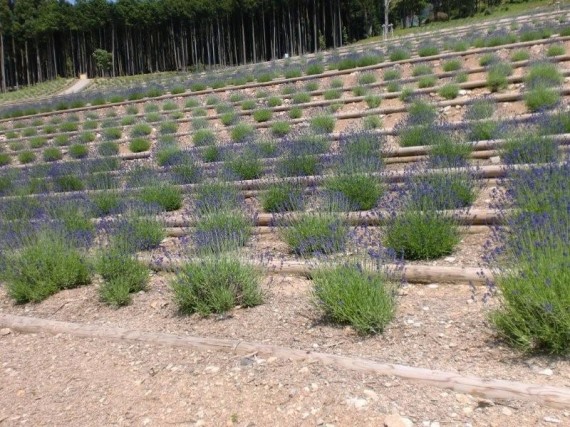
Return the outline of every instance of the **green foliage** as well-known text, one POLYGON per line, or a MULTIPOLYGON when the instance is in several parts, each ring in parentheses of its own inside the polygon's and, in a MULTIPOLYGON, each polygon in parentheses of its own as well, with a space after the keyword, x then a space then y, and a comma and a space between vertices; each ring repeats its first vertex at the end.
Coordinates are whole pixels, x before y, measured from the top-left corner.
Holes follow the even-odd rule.
POLYGON ((315 75, 322 74, 324 71, 324 67, 322 64, 318 63, 312 63, 307 66, 305 70, 306 75, 315 75))
POLYGON ((456 71, 462 68, 462 63, 460 59, 450 59, 452 60, 445 61, 442 66, 444 72, 449 72, 456 71))
POLYGON ((111 141, 107 141, 102 143, 98 146, 98 151, 99 155, 104 156, 109 156, 118 155, 119 153, 119 147, 117 143, 111 141))
POLYGON ((310 122, 310 126, 313 131, 320 134, 327 133, 331 133, 334 129, 335 124, 336 120, 334 116, 328 115, 321 115, 312 118, 310 122))
POLYGON ((142 201, 150 204, 154 204, 159 206, 167 212, 177 210, 182 207, 183 197, 179 187, 165 183, 160 183, 144 188, 141 192, 140 197, 142 201))
POLYGON ((69 149, 69 154, 72 158, 77 159, 87 158, 89 151, 88 147, 85 146, 81 144, 73 144, 69 149))
POLYGON ((453 219, 431 211, 421 212, 413 209, 407 209, 392 220, 387 227, 384 242, 385 246, 392 249, 399 255, 408 260, 423 260, 436 259, 451 254, 460 239, 457 225, 453 219))
POLYGON ((142 138, 133 138, 129 143, 129 150, 134 153, 138 153, 147 151, 149 150, 151 146, 151 142, 149 140, 142 138))
POLYGON ((255 133, 255 128, 248 124, 242 123, 238 123, 231 131, 231 138, 233 142, 237 143, 241 143, 245 142, 253 137, 255 133))
POLYGON ((220 121, 226 126, 230 126, 236 124, 239 120, 239 115, 232 111, 231 112, 227 112, 221 115, 220 117, 220 121))
POLYGON ((538 86, 547 87, 553 87, 561 85, 564 80, 556 65, 551 63, 538 63, 531 67, 525 78, 525 84, 527 88, 532 89, 538 86))
POLYGON ((59 148, 54 147, 50 147, 45 149, 43 153, 43 157, 44 161, 49 162, 60 160, 63 158, 63 154, 59 148))
POLYGON ((272 124, 271 128, 272 134, 278 137, 282 137, 288 134, 291 130, 291 126, 289 122, 285 121, 277 121, 272 124))
POLYGON ((406 49, 400 48, 396 49, 395 49, 390 53, 389 57, 390 61, 400 61, 408 59, 411 57, 410 53, 406 49))
POLYGON ((109 305, 118 307, 130 304, 132 294, 146 289, 149 276, 149 270, 144 264, 137 260, 130 254, 113 247, 101 251, 98 255, 95 264, 95 270, 102 278, 104 282, 99 289, 99 295, 101 300, 109 305))
POLYGON ((302 213, 300 215, 285 222, 283 227, 279 230, 282 237, 289 246, 291 251, 298 255, 307 256, 320 254, 321 255, 331 254, 343 250, 346 244, 348 228, 338 216, 331 214, 302 213))
POLYGON ((334 196, 339 195, 346 200, 348 209, 353 210, 370 210, 375 206, 383 193, 383 189, 378 180, 372 176, 361 174, 353 174, 351 175, 338 175, 327 179, 324 185, 325 189, 334 196))
POLYGON ((5 166, 11 163, 12 159, 10 155, 6 153, 0 153, 0 166, 5 166))
POLYGON ((500 58, 494 54, 490 53, 485 53, 487 54, 482 55, 479 61, 479 65, 482 66, 488 66, 500 61, 500 58))
POLYGON ((302 70, 298 68, 289 68, 284 71, 284 77, 287 79, 297 78, 302 76, 302 70))
POLYGON ((31 151, 24 151, 18 154, 18 161, 22 164, 26 164, 34 162, 36 159, 36 155, 31 151))
POLYGON ((221 155, 220 151, 218 147, 214 145, 208 145, 210 146, 206 146, 202 154, 202 158, 204 162, 208 163, 209 162, 215 162, 220 160, 221 159, 221 155))
POLYGON ((512 53, 511 57, 511 61, 514 62, 527 61, 530 57, 530 53, 526 50, 517 50, 512 53))
POLYGON ((363 125, 364 129, 368 130, 381 128, 383 125, 382 119, 378 116, 367 116, 363 118, 363 125))
POLYGON ((326 100, 331 100, 338 99, 342 97, 342 91, 338 89, 329 89, 324 92, 323 97, 326 100))
POLYGON ((302 192, 302 188, 298 185, 287 183, 275 183, 268 187, 265 191, 261 193, 260 200, 264 211, 272 213, 300 210, 303 205, 302 192))
POLYGON ((439 54, 439 50, 437 46, 433 45, 428 45, 424 46, 421 46, 418 50, 418 55, 421 57, 433 56, 439 54))
POLYGON ((387 92, 391 93, 400 91, 401 89, 401 88, 398 82, 394 81, 393 81, 386 83, 386 88, 387 92))
POLYGON ((544 86, 536 86, 525 94, 525 103, 528 109, 532 112, 542 111, 554 108, 560 101, 560 92, 555 88, 548 87, 544 86))
POLYGON ((253 266, 243 263, 238 259, 227 257, 216 257, 203 259, 187 263, 180 270, 171 285, 174 293, 174 299, 180 312, 184 314, 192 314, 196 313, 205 316, 215 313, 223 313, 238 305, 245 307, 252 307, 263 303, 263 296, 260 285, 260 274, 253 266))
POLYGON ((255 111, 254 110, 253 117, 256 122, 266 122, 272 119, 272 111, 269 109, 260 109, 255 111))
POLYGON ((558 143, 551 137, 541 135, 537 132, 533 132, 528 130, 515 133, 508 136, 500 149, 501 157, 505 163, 510 164, 545 163, 557 161, 559 156, 558 143))
POLYGON ((428 76, 423 76, 418 79, 418 88, 426 88, 435 86, 437 79, 438 78, 432 75, 426 75, 428 76))
POLYGON ((161 123, 161 125, 159 131, 161 135, 165 135, 177 133, 178 125, 176 122, 168 121, 161 123))
POLYGON ((61 290, 85 285, 90 283, 90 273, 87 259, 81 251, 70 244, 66 236, 50 231, 42 230, 20 250, 7 253, 8 260, 2 274, 9 295, 19 304, 30 302, 39 302, 61 290))
POLYGON ((375 83, 377 79, 376 78, 376 74, 368 72, 370 73, 365 73, 360 75, 358 78, 358 83, 361 85, 367 85, 375 83))
POLYGON ((508 77, 512 72, 512 68, 510 64, 500 62, 495 64, 491 65, 487 75, 487 85, 492 92, 496 92, 505 89, 508 85, 508 77))
POLYGON ((310 274, 314 284, 312 293, 316 307, 324 312, 325 316, 333 322, 350 325, 361 334, 381 333, 395 315, 396 297, 395 288, 387 283, 386 279, 380 272, 367 272, 359 265, 346 264, 342 265, 318 268, 310 274))
POLYGON ((444 98, 448 100, 453 99, 457 97, 459 93, 459 88, 460 87, 455 84, 446 84, 439 89, 438 94, 444 98))
POLYGON ((283 103, 282 99, 280 97, 272 96, 267 99, 267 103, 268 107, 272 108, 277 107, 282 105, 283 103))
POLYGON ((308 92, 312 92, 318 90, 319 86, 319 82, 314 80, 306 83, 304 89, 308 92))
POLYGON ((96 134, 92 132, 84 132, 79 135, 79 141, 83 143, 87 143, 92 142, 96 139, 96 134))
POLYGON ((150 135, 152 131, 152 127, 149 124, 145 123, 138 123, 132 128, 130 133, 131 137, 139 137, 146 136, 150 135))
POLYGON ((250 180, 260 178, 263 173, 263 164, 257 156, 255 152, 247 149, 243 154, 236 156, 232 155, 230 159, 226 161, 226 165, 229 171, 239 179, 244 180, 250 180))
POLYGON ((29 140, 29 146, 31 149, 35 149, 40 148, 46 145, 47 143, 47 139, 44 137, 34 137, 29 140))
POLYGON ((203 254, 209 254, 218 253, 235 250, 241 247, 245 246, 251 235, 252 229, 251 220, 242 211, 221 209, 217 211, 203 215, 196 224, 196 234, 198 242, 198 251, 203 254))
POLYGON ((120 139, 122 135, 122 130, 119 128, 107 128, 103 133, 103 137, 108 141, 112 141, 120 139))
POLYGON ((412 75, 415 77, 433 74, 433 70, 431 66, 427 64, 419 64, 414 67, 412 71, 412 75))
POLYGON ((192 139, 195 146, 203 146, 215 144, 216 140, 216 136, 215 136, 214 132, 208 129, 201 129, 194 132, 192 139))
POLYGON ((256 108, 256 101, 251 99, 249 99, 242 102, 241 105, 242 110, 252 110, 256 108))
POLYGON ((400 69, 396 68, 389 68, 391 69, 386 69, 383 74, 384 81, 386 81, 399 80, 401 77, 401 73, 400 69))
POLYGON ((293 104, 297 104, 306 103, 310 102, 311 98, 310 94, 306 92, 300 92, 295 94, 291 97, 293 104))
POLYGON ((112 53, 107 51, 103 49, 97 49, 92 53, 97 69, 102 73, 100 74, 104 75, 110 71, 112 65, 113 57, 112 53))
POLYGON ((380 106, 382 99, 379 95, 368 95, 364 98, 366 103, 369 108, 377 108, 380 106))
POLYGON ((288 115, 290 119, 298 119, 302 117, 303 109, 299 107, 292 107, 289 111, 288 115))

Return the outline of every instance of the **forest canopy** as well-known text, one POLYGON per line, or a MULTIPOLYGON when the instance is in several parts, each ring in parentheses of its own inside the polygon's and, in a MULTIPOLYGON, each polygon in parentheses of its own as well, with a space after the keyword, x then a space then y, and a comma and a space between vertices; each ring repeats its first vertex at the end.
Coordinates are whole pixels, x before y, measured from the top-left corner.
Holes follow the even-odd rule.
MULTIPOLYGON (((384 16, 384 0, 119 0, 112 2, 105 0, 76 0, 73 4, 63 0, 3 0, 0 9, 0 67, 3 89, 23 84, 31 84, 58 77, 69 77, 84 73, 90 75, 127 75, 160 71, 197 69, 205 65, 228 65, 280 58, 286 53, 297 55, 337 46, 381 33, 384 16)), ((487 7, 495 6, 501 0, 390 0, 390 20, 397 26, 412 22, 411 17, 416 17, 416 22, 440 16, 451 18, 468 16, 487 7)))

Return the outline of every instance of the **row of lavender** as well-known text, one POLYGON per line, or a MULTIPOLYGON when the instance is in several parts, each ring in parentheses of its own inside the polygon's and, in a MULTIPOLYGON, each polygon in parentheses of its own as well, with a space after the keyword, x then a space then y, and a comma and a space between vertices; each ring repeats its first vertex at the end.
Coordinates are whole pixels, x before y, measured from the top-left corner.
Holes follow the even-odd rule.
MULTIPOLYGON (((24 107, 18 106, 5 107, 0 114, 1 117, 17 117, 36 114, 42 112, 63 110, 82 107, 88 104, 97 105, 120 102, 126 100, 137 100, 146 97, 156 97, 169 92, 174 95, 185 93, 187 86, 193 91, 200 91, 209 88, 218 89, 231 85, 240 86, 255 81, 262 83, 271 81, 281 75, 288 79, 304 76, 317 76, 327 70, 344 70, 378 64, 384 60, 384 52, 379 50, 374 52, 352 53, 341 56, 333 55, 295 64, 287 61, 283 66, 274 64, 268 68, 266 64, 261 65, 255 71, 237 69, 221 76, 198 79, 191 75, 181 80, 177 78, 173 81, 151 83, 149 86, 135 86, 124 89, 114 87, 105 95, 99 87, 95 96, 89 92, 56 98, 48 102, 44 101, 38 104, 31 103, 24 107)), ((519 28, 515 23, 509 32, 503 29, 490 29, 485 35, 474 32, 467 36, 452 40, 444 40, 441 47, 456 52, 464 52, 470 47, 496 47, 511 44, 517 41, 532 41, 550 37, 554 32, 564 36, 569 34, 569 30, 563 26, 563 22, 539 23, 535 26, 525 25, 519 28)), ((411 47, 405 44, 390 46, 386 52, 391 62, 411 58, 411 47)), ((440 51, 440 47, 430 41, 430 43, 419 46, 417 52, 420 57, 436 56, 440 51)))

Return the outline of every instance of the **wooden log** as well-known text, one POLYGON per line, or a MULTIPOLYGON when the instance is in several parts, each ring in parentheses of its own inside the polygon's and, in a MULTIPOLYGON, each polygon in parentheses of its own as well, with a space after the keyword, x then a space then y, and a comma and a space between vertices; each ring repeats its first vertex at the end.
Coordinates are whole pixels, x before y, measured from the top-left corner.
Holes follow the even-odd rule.
POLYGON ((102 339, 122 342, 150 344, 204 351, 220 351, 242 355, 256 353, 265 357, 275 357, 295 361, 315 361, 329 366, 377 375, 394 376, 424 385, 453 390, 457 392, 470 394, 490 399, 511 399, 535 402, 555 408, 570 408, 570 389, 561 387, 533 384, 460 375, 456 373, 381 362, 362 358, 337 355, 236 340, 177 335, 153 332, 148 332, 96 325, 81 324, 5 314, 0 314, 0 327, 8 328, 21 333, 46 333, 55 335, 62 333, 77 337, 102 339))
MULTIPOLYGON (((195 230, 194 227, 169 227, 165 229, 167 237, 180 237, 185 236, 191 234, 195 230)), ((491 227, 484 225, 477 225, 473 226, 460 226, 459 228, 460 232, 467 234, 477 234, 486 233, 490 231, 491 227)), ((274 234, 278 232, 278 228, 269 226, 257 226, 253 228, 253 235, 267 235, 274 234)), ((376 225, 371 227, 377 227, 376 225)))
MULTIPOLYGON (((382 267, 387 273, 406 282, 422 284, 431 283, 443 283, 483 285, 494 280, 494 272, 487 268, 471 267, 435 266, 427 265, 408 265, 386 264, 382 267)), ((250 261, 251 264, 271 274, 288 275, 311 277, 312 271, 320 265, 316 262, 312 263, 296 261, 270 262, 250 261)), ((188 260, 178 258, 174 259, 163 258, 159 259, 152 259, 142 256, 138 259, 148 264, 151 269, 158 272, 163 271, 171 272, 176 271, 188 260)))
MULTIPOLYGON (((448 215, 454 217, 461 225, 489 225, 502 224, 505 212, 493 209, 472 209, 468 211, 443 211, 448 215)), ((363 211, 361 212, 351 212, 338 214, 340 218, 344 218, 350 225, 361 225, 376 226, 386 224, 386 219, 392 216, 391 212, 385 211, 363 211)), ((195 219, 187 217, 177 216, 171 216, 164 219, 166 227, 188 227, 195 225, 195 219)), ((254 223, 257 226, 273 226, 279 217, 268 213, 260 213, 255 216, 254 223)), ((286 215, 287 220, 293 220, 300 214, 296 212, 292 212, 286 215)))

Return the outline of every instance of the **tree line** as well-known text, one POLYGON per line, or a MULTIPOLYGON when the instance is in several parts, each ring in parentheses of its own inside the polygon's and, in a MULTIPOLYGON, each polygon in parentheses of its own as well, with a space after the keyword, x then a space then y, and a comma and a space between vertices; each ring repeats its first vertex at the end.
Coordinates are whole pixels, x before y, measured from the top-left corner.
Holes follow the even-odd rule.
MULTIPOLYGON (((116 0, 77 0, 73 3, 63 0, 1 0, 0 13, 0 69, 2 90, 60 77, 69 77, 84 73, 93 76, 105 74, 113 76, 175 70, 188 70, 205 66, 241 64, 279 58, 285 54, 298 55, 332 47, 340 47, 348 42, 379 34, 384 17, 384 0, 116 0)), ((398 26, 407 16, 423 14, 428 6, 436 15, 440 10, 452 18, 466 16, 502 0, 390 0, 390 17, 398 26)))

